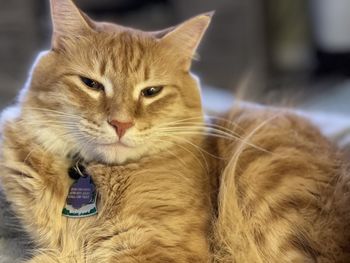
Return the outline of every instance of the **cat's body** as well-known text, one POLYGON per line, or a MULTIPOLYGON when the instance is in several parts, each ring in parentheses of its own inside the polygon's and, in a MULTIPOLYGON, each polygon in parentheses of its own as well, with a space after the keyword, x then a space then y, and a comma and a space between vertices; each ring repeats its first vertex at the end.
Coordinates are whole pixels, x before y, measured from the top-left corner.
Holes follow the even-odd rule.
POLYGON ((350 262, 350 184, 349 167, 343 158, 342 153, 308 121, 287 110, 257 107, 242 107, 234 109, 224 117, 231 122, 221 120, 218 124, 231 131, 242 140, 237 140, 229 144, 223 139, 217 139, 217 154, 227 160, 220 163, 218 171, 222 171, 219 198, 218 219, 215 226, 215 262, 253 262, 311 262, 328 263, 332 262, 343 263, 350 262))
POLYGON ((285 112, 241 108, 224 117, 228 120, 210 124, 204 124, 198 84, 189 71, 194 53, 210 21, 211 14, 200 15, 174 28, 159 32, 144 32, 106 23, 96 23, 80 12, 70 0, 51 0, 54 29, 52 50, 42 55, 35 64, 28 87, 23 90, 17 105, 3 114, 1 141, 1 180, 6 196, 14 211, 37 246, 31 263, 150 262, 233 262, 237 263, 274 262, 348 262, 349 222, 347 171, 336 149, 303 119, 285 112), (98 215, 80 219, 63 217, 62 212, 73 180, 68 177, 68 170, 77 160, 71 156, 80 158, 95 182, 98 193, 98 215))
POLYGON ((68 175, 68 168, 73 165, 71 159, 53 155, 37 144, 31 133, 21 134, 26 128, 21 125, 21 118, 7 122, 3 135, 2 149, 5 161, 2 172, 2 182, 13 208, 27 230, 44 254, 35 258, 32 262, 186 262, 207 262, 209 258, 209 245, 207 239, 211 214, 209 178, 201 162, 195 159, 202 156, 191 155, 183 149, 171 149, 167 152, 126 165, 116 166, 108 166, 101 164, 91 164, 86 167, 88 173, 92 175, 100 197, 98 204, 99 211, 98 215, 80 219, 73 219, 62 216, 62 209, 65 204, 69 188, 73 181, 68 175))

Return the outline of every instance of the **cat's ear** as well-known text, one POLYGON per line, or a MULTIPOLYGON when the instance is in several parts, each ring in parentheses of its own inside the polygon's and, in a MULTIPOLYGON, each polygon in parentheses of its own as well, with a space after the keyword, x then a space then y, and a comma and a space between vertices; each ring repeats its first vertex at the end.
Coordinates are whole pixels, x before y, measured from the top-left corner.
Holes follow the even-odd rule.
POLYGON ((59 48, 61 44, 61 39, 67 37, 78 36, 92 30, 92 21, 83 13, 77 7, 72 0, 50 0, 51 6, 51 13, 53 26, 52 47, 54 49, 59 48))
POLYGON ((161 43, 165 44, 180 55, 182 55, 189 59, 189 63, 188 67, 190 66, 190 62, 194 56, 203 36, 207 29, 215 12, 208 12, 210 13, 205 13, 188 20, 177 26, 166 30, 157 32, 157 35, 161 37, 161 43))

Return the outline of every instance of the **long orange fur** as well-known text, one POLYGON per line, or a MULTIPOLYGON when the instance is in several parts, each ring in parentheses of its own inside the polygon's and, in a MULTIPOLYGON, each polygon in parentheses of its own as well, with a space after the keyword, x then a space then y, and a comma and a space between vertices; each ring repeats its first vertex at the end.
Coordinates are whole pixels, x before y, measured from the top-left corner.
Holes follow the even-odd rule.
POLYGON ((69 262, 185 262, 234 262, 238 263, 271 262, 349 262, 350 216, 348 167, 344 164, 342 153, 305 120, 286 111, 276 109, 237 107, 212 123, 205 123, 200 98, 199 83, 190 72, 191 60, 211 19, 211 14, 200 15, 172 28, 156 32, 145 32, 113 24, 95 22, 77 8, 71 0, 51 0, 53 27, 52 49, 42 54, 35 64, 27 86, 23 90, 16 105, 4 111, 1 124, 1 183, 7 198, 20 221, 36 245, 32 258, 27 261, 34 263, 69 262), (85 164, 96 185, 99 195, 97 216, 72 220, 61 215, 72 181, 66 173, 78 159, 85 164), (132 122, 132 126, 121 139, 110 124, 112 120, 132 122), (144 88, 162 86, 161 92, 150 98, 143 95, 144 88), (89 87, 80 78, 88 78, 105 87, 99 90, 89 87))

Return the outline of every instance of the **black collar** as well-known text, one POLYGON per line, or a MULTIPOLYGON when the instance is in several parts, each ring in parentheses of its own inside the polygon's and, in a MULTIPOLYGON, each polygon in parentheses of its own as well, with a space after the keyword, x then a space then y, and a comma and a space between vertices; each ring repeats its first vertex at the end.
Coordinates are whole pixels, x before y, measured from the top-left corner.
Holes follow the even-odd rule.
POLYGON ((84 166, 80 163, 76 163, 76 164, 68 169, 68 174, 70 178, 74 180, 78 180, 81 177, 85 177, 87 176, 87 172, 86 171, 85 166, 84 166))

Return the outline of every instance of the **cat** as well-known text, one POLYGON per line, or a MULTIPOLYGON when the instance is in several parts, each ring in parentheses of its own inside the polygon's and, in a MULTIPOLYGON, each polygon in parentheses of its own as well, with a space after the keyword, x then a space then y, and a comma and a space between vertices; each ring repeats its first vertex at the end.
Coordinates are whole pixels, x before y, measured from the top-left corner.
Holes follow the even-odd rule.
POLYGON ((156 32, 145 32, 113 24, 94 22, 70 0, 51 0, 53 27, 52 49, 42 54, 34 65, 28 85, 21 93, 16 105, 4 111, 1 124, 1 183, 7 198, 18 218, 37 246, 28 262, 35 263, 66 262, 216 262, 221 263, 288 262, 349 262, 350 217, 348 169, 339 150, 320 134, 318 130, 302 118, 285 110, 241 107, 237 106, 225 115, 212 118, 213 122, 205 123, 200 97, 199 83, 190 71, 193 56, 211 20, 212 13, 202 14, 172 28, 156 32), (68 175, 68 170, 81 162, 94 181, 98 194, 97 204, 98 215, 76 219, 61 216, 73 180, 68 175))
POLYGON ((52 49, 41 54, 34 66, 28 85, 20 95, 18 104, 4 112, 2 116, 1 155, 1 182, 6 196, 17 216, 37 246, 29 262, 37 263, 66 262, 209 262, 211 254, 208 238, 212 213, 212 190, 206 161, 200 153, 190 151, 188 145, 201 145, 205 137, 194 134, 177 133, 177 124, 192 119, 198 121, 197 132, 202 130, 203 115, 198 84, 190 72, 192 58, 211 19, 212 13, 199 15, 173 28, 157 32, 144 32, 113 24, 94 22, 79 10, 71 0, 51 0, 53 27, 52 49), (98 215, 82 218, 68 218, 62 215, 73 179, 68 176, 68 171, 78 162, 84 164, 87 173, 91 175, 98 193, 97 205, 98 215))

